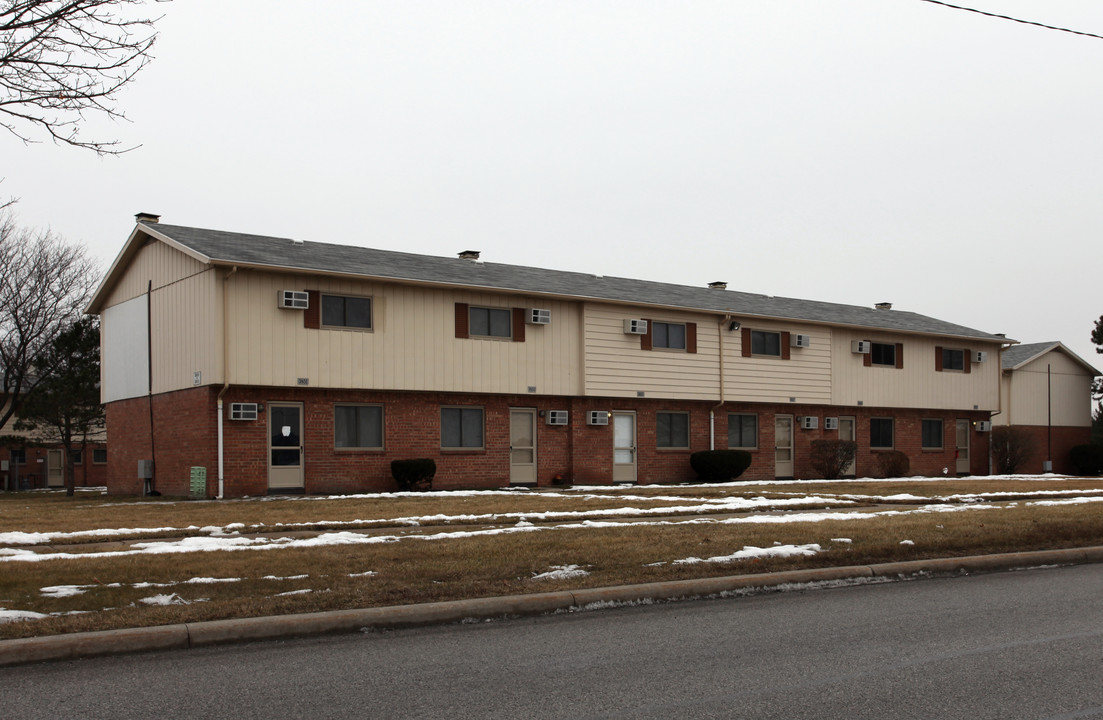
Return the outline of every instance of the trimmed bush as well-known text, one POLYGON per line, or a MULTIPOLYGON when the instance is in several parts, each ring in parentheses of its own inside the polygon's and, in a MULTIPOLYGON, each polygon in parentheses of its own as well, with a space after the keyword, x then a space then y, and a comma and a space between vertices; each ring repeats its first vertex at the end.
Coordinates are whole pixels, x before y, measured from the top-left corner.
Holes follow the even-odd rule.
POLYGON ((877 464, 879 472, 879 477, 886 478, 906 477, 909 473, 910 467, 910 462, 906 454, 901 451, 876 452, 877 464))
POLYGON ((996 426, 991 433, 991 444, 994 469, 997 474, 1014 474, 1021 470, 1030 459, 1035 455, 1037 444, 1034 436, 1026 428, 1014 426, 996 426))
POLYGON ((435 475, 436 468, 435 461, 429 458, 397 460, 391 462, 391 468, 392 476, 396 482, 400 491, 423 491, 432 489, 432 481, 435 475))
POLYGON ((1086 444, 1072 447, 1069 454, 1070 460, 1075 472, 1080 475, 1095 476, 1103 472, 1103 444, 1086 444))
POLYGON ((738 450, 712 450, 695 452, 690 457, 690 464, 700 480, 707 482, 725 482, 738 477, 751 465, 752 457, 749 452, 738 450))
POLYGON ((823 439, 811 441, 811 463, 814 469, 825 479, 836 479, 840 477, 845 469, 853 462, 856 456, 857 443, 853 441, 823 439))

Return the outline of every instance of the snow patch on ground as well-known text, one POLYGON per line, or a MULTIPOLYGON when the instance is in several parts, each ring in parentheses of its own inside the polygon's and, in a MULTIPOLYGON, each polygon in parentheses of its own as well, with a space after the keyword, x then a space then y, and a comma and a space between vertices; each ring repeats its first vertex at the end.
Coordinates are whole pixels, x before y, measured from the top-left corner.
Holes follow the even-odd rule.
POLYGON ((156 606, 186 605, 191 603, 177 594, 173 593, 171 594, 161 594, 139 599, 139 602, 147 605, 156 606))
POLYGON ((709 557, 705 559, 694 557, 674 560, 672 564, 694 564, 706 562, 713 563, 725 563, 751 559, 760 559, 770 557, 812 556, 823 550, 819 544, 807 544, 805 545, 778 545, 768 548, 760 548, 752 546, 746 546, 742 549, 729 555, 709 557))
POLYGON ((561 580, 588 576, 590 573, 577 565, 561 565, 559 566, 554 566, 546 572, 533 575, 532 580, 561 580))
POLYGON ((30 620, 35 620, 50 617, 45 614, 29 611, 9 610, 4 608, 0 608, 0 623, 16 622, 30 620))

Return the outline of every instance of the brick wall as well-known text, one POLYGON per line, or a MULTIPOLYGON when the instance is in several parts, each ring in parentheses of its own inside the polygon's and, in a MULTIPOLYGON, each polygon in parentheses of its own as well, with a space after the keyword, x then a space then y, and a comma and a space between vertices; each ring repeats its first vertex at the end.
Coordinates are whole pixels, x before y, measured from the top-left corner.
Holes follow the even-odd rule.
POLYGON ((1073 469, 1069 457, 1069 452, 1073 446, 1090 443, 1091 439, 1091 427, 1053 427, 1051 432, 1046 426, 1016 426, 1030 432, 1035 442, 1035 451, 1024 467, 1019 472, 1027 474, 1037 474, 1043 472, 1043 461, 1047 459, 1047 452, 1051 449, 1053 465, 1053 473, 1072 473, 1073 469))

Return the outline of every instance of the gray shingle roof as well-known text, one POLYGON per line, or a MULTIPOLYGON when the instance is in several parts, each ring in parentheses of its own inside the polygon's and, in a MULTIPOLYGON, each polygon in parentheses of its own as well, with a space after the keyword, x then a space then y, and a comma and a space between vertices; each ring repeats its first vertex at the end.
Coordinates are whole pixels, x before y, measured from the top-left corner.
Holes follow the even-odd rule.
POLYGON ((234 264, 309 271, 507 291, 533 295, 544 295, 598 300, 730 314, 739 317, 758 317, 1005 342, 1003 337, 910 312, 872 308, 631 279, 425 255, 228 232, 154 223, 142 223, 139 227, 184 246, 218 264, 234 264))

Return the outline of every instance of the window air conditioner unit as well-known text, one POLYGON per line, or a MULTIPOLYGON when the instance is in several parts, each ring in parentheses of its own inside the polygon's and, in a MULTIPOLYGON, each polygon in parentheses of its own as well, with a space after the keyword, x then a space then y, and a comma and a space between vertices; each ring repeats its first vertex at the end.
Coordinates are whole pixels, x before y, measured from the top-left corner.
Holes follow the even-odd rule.
POLYGON ((800 418, 800 425, 802 429, 817 429, 819 425, 819 418, 814 416, 805 416, 800 418))
POLYGON ((525 322, 534 325, 546 325, 550 324, 551 317, 551 313, 550 309, 546 309, 530 308, 525 322))
POLYGON ((304 310, 309 308, 309 294, 304 291, 282 290, 278 292, 278 308, 285 309, 304 310))
POLYGON ((978 363, 983 363, 987 361, 988 353, 985 351, 976 351, 973 355, 972 361, 978 363))
POLYGON ((824 430, 838 430, 839 422, 838 417, 824 417, 824 430))
POLYGON ((977 432, 990 432, 992 428, 991 421, 979 421, 975 423, 975 428, 977 432))
POLYGON ((564 410, 551 410, 546 413, 546 425, 563 426, 568 425, 568 411, 564 410))
POLYGON ((608 411, 596 410, 592 410, 588 412, 587 419, 587 425, 600 426, 608 425, 609 421, 609 415, 608 411))
POLYGON ((625 319, 623 322, 623 329, 625 334, 642 335, 646 335, 648 328, 648 324, 646 320, 640 319, 625 319))
POLYGON ((859 354, 869 354, 871 351, 872 343, 869 341, 852 341, 852 352, 859 354))
POLYGON ((259 410, 258 403, 231 403, 230 408, 230 420, 251 421, 257 419, 259 410))
POLYGON ((793 334, 791 337, 791 347, 802 348, 809 348, 811 345, 811 339, 809 335, 799 334, 793 334))

